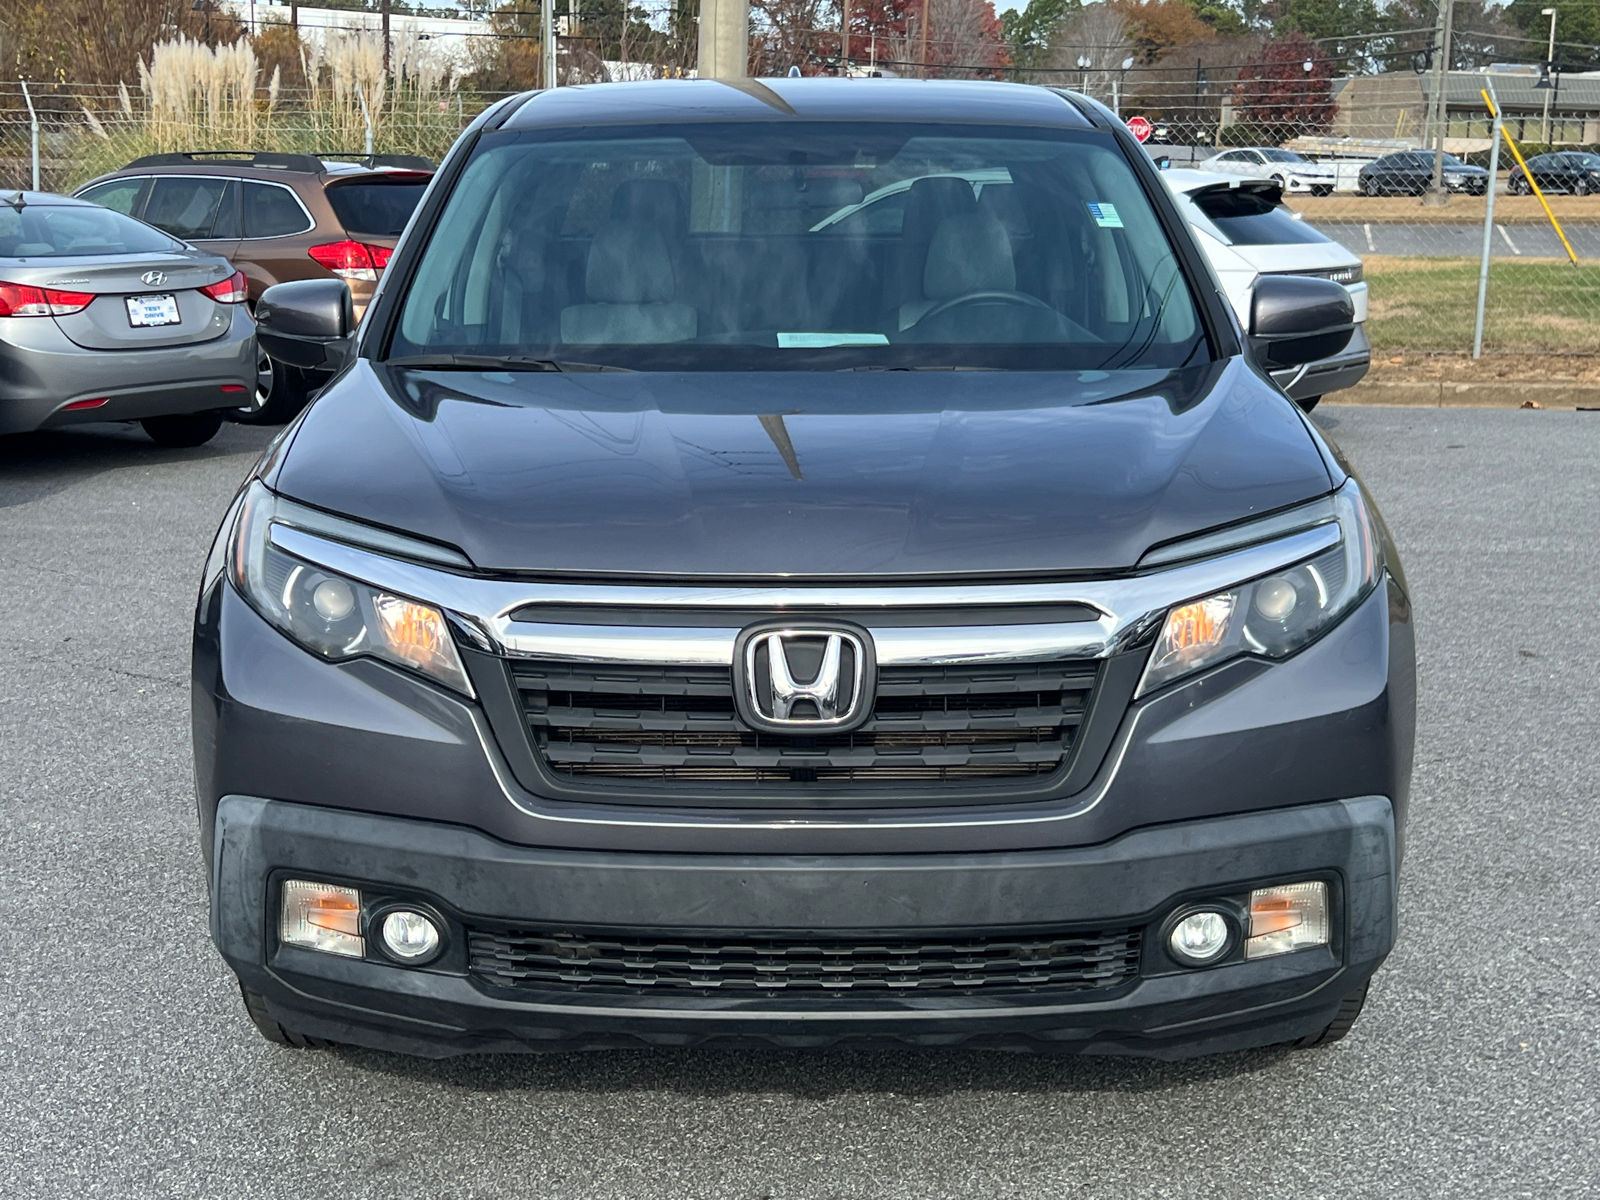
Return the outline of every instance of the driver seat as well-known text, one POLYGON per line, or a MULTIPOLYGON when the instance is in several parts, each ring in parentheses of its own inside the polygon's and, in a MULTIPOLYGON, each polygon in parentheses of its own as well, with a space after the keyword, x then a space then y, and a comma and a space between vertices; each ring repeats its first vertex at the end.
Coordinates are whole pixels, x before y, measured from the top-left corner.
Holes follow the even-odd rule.
POLYGON ((1001 222, 992 214, 980 211, 947 217, 940 222, 931 241, 925 261, 922 290, 924 299, 906 301, 899 306, 898 329, 904 332, 940 303, 977 292, 1016 292, 1017 276, 1010 238, 1001 222))

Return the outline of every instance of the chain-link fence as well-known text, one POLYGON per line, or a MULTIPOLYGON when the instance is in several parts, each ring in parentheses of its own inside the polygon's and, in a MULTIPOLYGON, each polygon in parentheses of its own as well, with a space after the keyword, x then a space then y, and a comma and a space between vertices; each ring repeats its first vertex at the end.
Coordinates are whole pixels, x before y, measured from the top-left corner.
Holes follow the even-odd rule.
MULTIPOLYGON (((1368 292, 1368 328, 1376 371, 1419 355, 1469 355, 1473 349, 1486 211, 1494 193, 1480 370, 1533 377, 1600 371, 1600 78, 1570 78, 1546 89, 1534 71, 1451 72, 1443 78, 1443 119, 1437 115, 1431 77, 1411 70, 1332 79, 1320 64, 1195 64, 1192 68, 1100 65, 1085 51, 1078 67, 991 68, 980 63, 899 61, 874 44, 852 73, 990 74, 1079 89, 1152 126, 1147 148, 1177 169, 1192 168, 1281 182, 1286 204, 1308 224, 1360 257, 1368 292), (1494 127, 1482 92, 1497 96, 1507 131, 1490 181, 1494 127), (1434 185, 1436 132, 1443 131, 1445 203, 1429 203, 1434 185)), ((366 59, 330 62, 310 74, 316 85, 291 90, 229 80, 227 64, 169 63, 133 89, 60 86, 33 89, 41 187, 65 192, 142 154, 168 150, 245 148, 306 152, 405 152, 439 158, 466 124, 498 95, 470 90, 445 74, 401 70, 385 76, 369 44, 366 59)), ((18 84, 0 84, 0 188, 31 186, 33 120, 18 84)), ((668 74, 682 69, 635 61, 629 73, 668 74)), ((590 74, 613 75, 618 66, 596 58, 590 74)))

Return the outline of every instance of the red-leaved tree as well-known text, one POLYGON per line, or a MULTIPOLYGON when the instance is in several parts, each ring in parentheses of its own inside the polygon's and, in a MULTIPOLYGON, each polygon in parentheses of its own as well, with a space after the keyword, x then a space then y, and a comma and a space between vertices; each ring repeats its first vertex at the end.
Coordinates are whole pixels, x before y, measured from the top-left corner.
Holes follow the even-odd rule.
POLYGON ((1233 92, 1235 106, 1241 117, 1278 140, 1328 129, 1335 112, 1331 84, 1335 63, 1304 34, 1297 30, 1264 45, 1260 61, 1242 70, 1233 92))

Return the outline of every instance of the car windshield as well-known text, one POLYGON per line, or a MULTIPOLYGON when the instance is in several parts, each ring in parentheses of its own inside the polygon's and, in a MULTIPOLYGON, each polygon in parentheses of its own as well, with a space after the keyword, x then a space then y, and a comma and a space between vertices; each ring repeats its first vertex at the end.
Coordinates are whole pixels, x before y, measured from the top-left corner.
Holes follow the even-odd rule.
POLYGON ((1212 188, 1191 197, 1193 202, 1231 245, 1267 245, 1321 243, 1332 240, 1307 224, 1285 206, 1274 203, 1256 192, 1233 188, 1212 188))
POLYGON ((1269 161, 1301 163, 1308 162, 1300 154, 1280 149, 1264 149, 1259 152, 1269 161))
POLYGON ((731 124, 506 132, 484 137, 455 187, 410 283, 388 351, 390 358, 444 356, 552 359, 656 370, 987 368, 1082 369, 1177 366, 1206 357, 1199 321, 1179 263, 1132 169, 1109 136, 1078 131, 857 123, 731 124))
POLYGON ((399 236, 427 187, 428 177, 407 176, 396 180, 370 179, 328 185, 325 195, 346 232, 383 236, 399 236))
POLYGON ((138 254, 178 250, 182 244, 148 225, 108 209, 87 205, 57 205, 27 204, 19 210, 7 205, 0 205, 0 258, 46 258, 138 254))

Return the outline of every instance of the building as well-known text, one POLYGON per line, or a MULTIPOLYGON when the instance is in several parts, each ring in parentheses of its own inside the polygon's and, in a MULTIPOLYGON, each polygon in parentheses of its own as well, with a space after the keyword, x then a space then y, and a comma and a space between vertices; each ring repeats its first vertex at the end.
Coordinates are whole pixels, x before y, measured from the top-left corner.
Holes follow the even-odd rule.
MULTIPOLYGON (((1489 148, 1493 125, 1481 92, 1491 87, 1504 116, 1507 129, 1518 142, 1544 143, 1543 123, 1546 97, 1551 98, 1549 141, 1560 144, 1585 145, 1600 144, 1600 72, 1568 73, 1554 77, 1559 87, 1537 89, 1538 71, 1524 66, 1477 71, 1450 71, 1446 77, 1446 151, 1461 154, 1489 148)), ((1373 75, 1346 77, 1333 81, 1337 109, 1328 136, 1420 146, 1432 144, 1431 120, 1432 74, 1396 71, 1373 75)))

